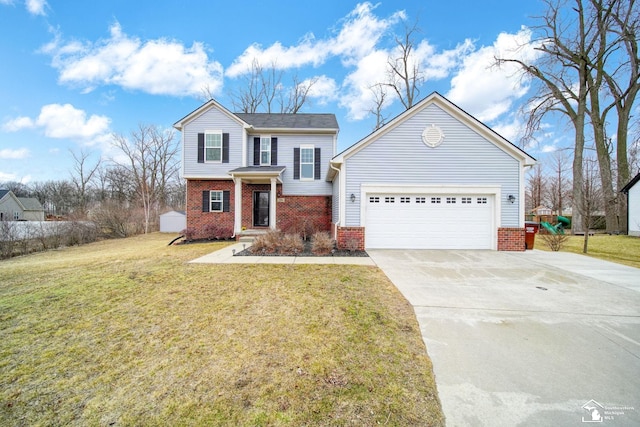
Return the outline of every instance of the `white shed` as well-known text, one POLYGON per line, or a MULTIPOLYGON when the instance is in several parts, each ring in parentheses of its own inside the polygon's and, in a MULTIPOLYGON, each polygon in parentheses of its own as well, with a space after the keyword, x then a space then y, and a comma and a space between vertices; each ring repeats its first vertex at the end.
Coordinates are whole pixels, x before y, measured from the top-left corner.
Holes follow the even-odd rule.
POLYGON ((640 183, 640 172, 621 190, 625 194, 627 194, 628 224, 628 235, 635 236, 640 236, 640 183))
POLYGON ((172 233, 176 232, 180 232, 186 228, 186 215, 184 211, 170 211, 160 215, 160 232, 172 233))

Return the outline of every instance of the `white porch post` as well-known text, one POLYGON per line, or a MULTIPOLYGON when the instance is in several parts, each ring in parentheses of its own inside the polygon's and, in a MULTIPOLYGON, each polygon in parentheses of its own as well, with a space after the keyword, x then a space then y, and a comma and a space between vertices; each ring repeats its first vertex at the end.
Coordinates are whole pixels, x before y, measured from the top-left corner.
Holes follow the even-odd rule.
POLYGON ((238 177, 239 178, 235 178, 234 206, 234 234, 239 234, 242 230, 242 179, 238 177))
POLYGON ((276 229, 276 209, 277 195, 276 193, 277 189, 276 178, 270 178, 271 187, 270 191, 269 212, 269 219, 270 229, 276 229))

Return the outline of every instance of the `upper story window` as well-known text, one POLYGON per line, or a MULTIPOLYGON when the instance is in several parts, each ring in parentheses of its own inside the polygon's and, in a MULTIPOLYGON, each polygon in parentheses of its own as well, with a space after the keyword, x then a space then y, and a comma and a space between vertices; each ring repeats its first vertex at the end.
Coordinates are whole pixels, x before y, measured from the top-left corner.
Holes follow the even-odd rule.
POLYGON ((271 165, 271 136, 260 136, 260 165, 271 165))
POLYGON ((314 163, 315 165, 314 156, 314 146, 300 146, 300 179, 310 180, 314 180, 314 163))
POLYGON ((222 138, 222 132, 217 132, 213 133, 205 133, 205 162, 222 162, 222 153, 223 149, 222 138))

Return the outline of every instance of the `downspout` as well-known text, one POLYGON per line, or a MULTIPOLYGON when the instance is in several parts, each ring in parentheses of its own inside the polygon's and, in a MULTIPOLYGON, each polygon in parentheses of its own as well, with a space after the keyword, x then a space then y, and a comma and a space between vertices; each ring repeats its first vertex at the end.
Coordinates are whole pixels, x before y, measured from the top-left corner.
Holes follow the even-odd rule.
MULTIPOLYGON (((342 207, 343 206, 339 205, 338 212, 338 216, 336 224, 340 224, 341 222, 341 215, 342 207)), ((340 169, 336 168, 331 162, 329 164, 330 168, 336 171, 338 176, 340 175, 340 169)), ((339 195, 338 199, 340 204, 342 203, 342 198, 341 189, 339 186, 339 195)), ((336 225, 336 228, 335 233, 337 239, 337 229, 338 225, 336 225)))

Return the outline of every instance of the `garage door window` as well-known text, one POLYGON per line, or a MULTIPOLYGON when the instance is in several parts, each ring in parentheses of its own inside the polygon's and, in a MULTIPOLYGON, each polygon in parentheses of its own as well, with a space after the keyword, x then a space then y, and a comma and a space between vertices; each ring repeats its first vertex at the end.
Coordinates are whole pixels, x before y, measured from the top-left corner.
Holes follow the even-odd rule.
POLYGON ((441 198, 439 197, 432 197, 431 199, 431 203, 434 204, 440 204, 441 202, 441 198))
POLYGON ((380 202, 380 198, 376 196, 373 196, 369 198, 369 202, 372 203, 378 203, 380 202))
POLYGON ((422 204, 426 203, 426 198, 424 197, 416 197, 415 203, 416 202, 418 204, 422 204))
POLYGON ((470 197, 462 197, 461 199, 461 203, 464 204, 471 204, 472 202, 472 198, 470 197))
POLYGON ((487 198, 485 197, 480 197, 478 198, 477 199, 477 203, 480 204, 487 204, 487 198))
POLYGON ((395 203, 395 197, 385 197, 385 203, 395 203))
POLYGON ((400 199, 400 203, 410 203, 410 197, 401 197, 400 199))
POLYGON ((449 204, 455 204, 456 202, 456 198, 454 197, 447 197, 446 199, 446 203, 449 204))

